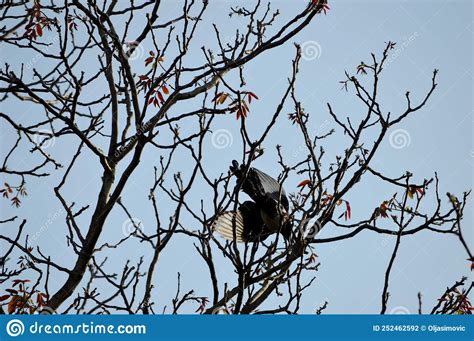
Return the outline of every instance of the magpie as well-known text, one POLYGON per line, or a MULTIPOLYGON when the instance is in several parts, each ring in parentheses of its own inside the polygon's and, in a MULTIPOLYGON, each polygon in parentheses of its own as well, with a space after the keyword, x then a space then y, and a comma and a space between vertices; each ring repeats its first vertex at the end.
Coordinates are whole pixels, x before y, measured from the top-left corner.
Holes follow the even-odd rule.
POLYGON ((246 201, 240 205, 236 211, 227 211, 219 215, 215 220, 213 224, 213 230, 217 232, 224 238, 231 241, 244 242, 258 242, 263 241, 272 234, 280 232, 287 241, 290 239, 292 228, 291 220, 288 214, 289 208, 289 202, 285 192, 281 185, 273 178, 267 174, 255 168, 249 168, 247 172, 245 165, 241 165, 234 159, 229 169, 237 179, 237 186, 253 200, 251 201, 246 201))

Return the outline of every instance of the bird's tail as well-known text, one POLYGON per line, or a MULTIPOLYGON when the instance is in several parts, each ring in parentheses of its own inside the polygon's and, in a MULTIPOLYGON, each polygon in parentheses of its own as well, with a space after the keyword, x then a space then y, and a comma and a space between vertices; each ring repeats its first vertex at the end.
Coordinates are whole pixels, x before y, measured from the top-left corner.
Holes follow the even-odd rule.
POLYGON ((223 238, 230 241, 243 242, 245 241, 244 234, 244 223, 243 216, 240 210, 235 211, 228 211, 221 214, 214 222, 212 228, 214 232, 218 232, 223 238), (233 234, 235 230, 235 235, 233 234))

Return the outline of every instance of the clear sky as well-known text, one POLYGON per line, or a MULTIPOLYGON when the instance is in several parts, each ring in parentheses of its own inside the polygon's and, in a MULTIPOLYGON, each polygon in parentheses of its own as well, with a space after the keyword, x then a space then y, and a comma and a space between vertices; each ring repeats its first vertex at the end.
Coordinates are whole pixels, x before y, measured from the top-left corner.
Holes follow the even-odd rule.
MULTIPOLYGON (((394 148, 387 138, 375 160, 375 168, 392 176, 400 175, 410 170, 418 181, 438 173, 444 204, 448 204, 444 194, 447 190, 460 196, 463 191, 471 189, 474 160, 473 135, 473 72, 472 68, 473 16, 471 1, 332 1, 327 16, 320 15, 304 30, 287 44, 262 56, 245 68, 248 87, 261 98, 252 108, 248 121, 251 134, 258 136, 270 119, 286 87, 286 79, 290 74, 295 42, 314 49, 315 54, 307 53, 301 63, 297 92, 305 109, 310 115, 310 130, 320 133, 336 127, 325 109, 329 101, 337 113, 344 117, 363 110, 351 94, 341 91, 339 81, 344 78, 344 69, 353 72, 361 60, 369 61, 370 52, 381 53, 387 40, 398 42, 381 80, 381 101, 383 110, 398 113, 405 107, 405 91, 410 90, 415 101, 429 89, 433 68, 439 68, 438 88, 425 108, 408 119, 400 126, 408 142, 401 148, 394 148)), ((396 239, 367 232, 343 242, 318 245, 316 249, 321 266, 315 282, 302 299, 302 313, 313 313, 316 307, 328 299, 327 313, 379 313, 384 273, 396 239)), ((417 292, 422 291, 426 313, 448 286, 464 275, 470 276, 466 253, 454 237, 425 232, 403 239, 392 273, 388 311, 417 313, 417 292)), ((65 241, 66 227, 59 203, 54 196, 53 189, 58 183, 63 170, 48 178, 28 181, 29 196, 20 209, 11 208, 6 201, 1 201, 1 220, 15 214, 28 219, 27 231, 32 234, 40 231, 35 241, 47 253, 67 267, 73 264, 76 256, 67 249, 65 241)), ((166 248, 159 262, 154 280, 157 311, 165 305, 169 306, 175 293, 177 272, 182 273, 182 291, 194 289, 198 296, 209 296, 212 292, 205 265, 190 242, 178 237, 166 248)), ((153 179, 153 166, 158 165, 160 155, 153 149, 148 149, 139 168, 132 177, 122 196, 133 216, 141 220, 146 232, 152 233, 154 221, 152 210, 147 198, 153 179)), ((238 1, 212 1, 204 18, 205 24, 198 30, 189 61, 193 66, 203 59, 198 49, 202 46, 216 46, 209 23, 214 22, 220 27, 224 37, 232 37, 233 32, 243 24, 241 19, 227 16, 229 6, 238 1)), ((279 172, 275 145, 280 143, 287 158, 298 158, 302 141, 289 121, 283 117, 265 142, 266 153, 254 165, 275 177, 279 172)), ((79 206, 93 204, 98 188, 99 163, 92 156, 86 154, 72 174, 72 181, 65 188, 65 197, 79 206)), ((209 137, 204 162, 205 169, 215 176, 226 171, 232 159, 240 159, 239 123, 231 116, 216 118, 214 129, 226 129, 232 137, 232 143, 224 148, 215 148, 209 137)), ((348 198, 353 210, 354 220, 367 217, 380 202, 390 197, 396 191, 369 177, 358 185, 348 198)), ((135 263, 144 253, 147 264, 153 251, 132 243, 117 255, 113 249, 102 254, 109 257, 110 266, 118 270, 128 258, 135 263)), ((101 242, 123 238, 122 227, 127 218, 120 209, 115 209, 107 221, 101 242)), ((71 137, 65 142, 57 141, 47 149, 49 153, 66 163, 78 142, 71 137)), ((18 114, 21 120, 30 121, 29 115, 43 115, 38 108, 7 102, 0 107, 2 112, 18 114)), ((273 1, 273 6, 281 9, 278 24, 289 18, 302 8, 307 1, 289 1, 273 1)), ((33 55, 18 55, 9 48, 3 48, 1 58, 14 66, 19 59, 41 69, 42 61, 33 55)), ((345 149, 348 142, 341 133, 327 145, 327 154, 333 157, 345 149)), ((191 193, 189 204, 199 208, 199 202, 210 198, 209 189, 197 186, 191 193)), ((14 141, 15 136, 8 125, 1 122, 2 154, 14 141)), ((465 210, 464 229, 468 243, 472 246, 472 203, 465 210)), ((174 17, 181 10, 174 1, 164 1, 162 9, 163 20, 174 17)), ((236 282, 228 263, 218 261, 217 269, 222 281, 236 282)), ((186 153, 177 155, 173 169, 189 175, 186 153)), ((301 178, 294 176, 285 183, 286 192, 295 192, 301 178)), ((33 165, 25 147, 24 158, 17 156, 16 162, 24 168, 33 165)), ((85 72, 96 61, 97 57, 88 56, 82 61, 85 72)), ((167 213, 170 209, 165 199, 157 198, 161 209, 167 213)), ((337 234, 338 230, 328 229, 321 232, 321 238, 337 234)), ((9 235, 15 233, 16 222, 0 233, 9 235)), ((198 108, 199 103, 178 107, 175 111, 198 108)), ((183 130, 196 128, 195 121, 182 125, 183 130)), ((52 290, 63 282, 58 276, 51 284, 52 290)), ((85 232, 89 220, 88 216, 81 220, 85 232)), ((137 60, 136 65, 139 71, 143 61, 137 60)))

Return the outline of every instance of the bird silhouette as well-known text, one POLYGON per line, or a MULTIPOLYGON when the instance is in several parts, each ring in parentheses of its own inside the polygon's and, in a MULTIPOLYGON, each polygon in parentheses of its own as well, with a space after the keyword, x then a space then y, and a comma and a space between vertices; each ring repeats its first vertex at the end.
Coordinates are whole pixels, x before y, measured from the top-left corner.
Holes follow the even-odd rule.
POLYGON ((269 175, 255 168, 246 169, 245 165, 240 165, 235 159, 229 168, 232 173, 237 179, 237 186, 253 200, 241 203, 236 211, 227 211, 219 215, 214 222, 213 226, 213 230, 217 232, 224 238, 231 241, 244 242, 259 242, 264 240, 273 233, 281 233, 286 240, 290 240, 292 224, 288 214, 289 208, 289 202, 285 192, 280 183, 269 175))

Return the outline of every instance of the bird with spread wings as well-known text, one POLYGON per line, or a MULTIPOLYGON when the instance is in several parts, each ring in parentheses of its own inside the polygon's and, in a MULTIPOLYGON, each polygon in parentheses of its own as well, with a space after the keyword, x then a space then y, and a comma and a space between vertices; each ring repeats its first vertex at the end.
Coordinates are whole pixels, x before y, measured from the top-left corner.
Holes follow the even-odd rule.
POLYGON ((234 160, 229 170, 237 177, 237 186, 253 200, 241 203, 236 211, 226 211, 218 216, 213 225, 213 230, 217 232, 224 238, 231 241, 244 242, 259 242, 265 240, 269 235, 280 232, 286 240, 290 239, 292 227, 291 220, 288 213, 289 209, 289 202, 284 190, 279 182, 267 174, 257 169, 252 167, 247 170, 245 166, 234 160))

